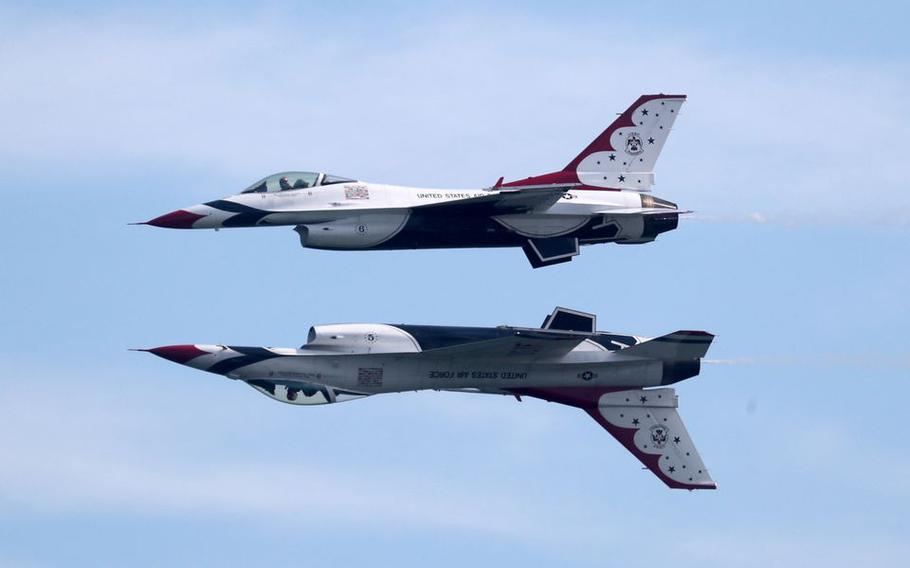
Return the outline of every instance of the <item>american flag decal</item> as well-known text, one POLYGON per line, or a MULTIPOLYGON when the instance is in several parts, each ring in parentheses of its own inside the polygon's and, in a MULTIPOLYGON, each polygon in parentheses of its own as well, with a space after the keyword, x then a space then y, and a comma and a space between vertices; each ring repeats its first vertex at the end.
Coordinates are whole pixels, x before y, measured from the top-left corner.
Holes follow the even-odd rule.
POLYGON ((345 186, 345 199, 369 199, 369 192, 367 187, 362 185, 355 185, 351 186, 345 186))
POLYGON ((383 368, 358 368, 358 386, 374 387, 378 386, 382 386, 383 378, 383 368))

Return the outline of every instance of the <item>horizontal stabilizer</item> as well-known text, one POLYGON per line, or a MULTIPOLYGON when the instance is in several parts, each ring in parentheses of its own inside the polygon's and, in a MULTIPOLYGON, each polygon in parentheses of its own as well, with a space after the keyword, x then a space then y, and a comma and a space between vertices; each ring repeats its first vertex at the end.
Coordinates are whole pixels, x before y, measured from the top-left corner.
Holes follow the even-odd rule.
POLYGON ((699 359, 704 357, 714 338, 712 334, 702 331, 678 331, 670 334, 648 340, 621 350, 617 353, 621 355, 672 361, 699 359))
POLYGON ((586 335, 566 333, 548 333, 532 330, 517 329, 509 336, 423 351, 424 355, 436 357, 442 356, 446 357, 455 356, 476 359, 491 359, 506 358, 516 360, 533 361, 545 359, 557 359, 564 356, 586 339, 586 335))
POLYGON ((669 487, 687 489, 716 489, 716 485, 708 472, 677 411, 677 396, 671 387, 651 390, 638 389, 606 393, 599 398, 596 407, 585 409, 594 419, 669 487))
POLYGON ((497 213, 518 212, 530 212, 546 210, 560 200, 567 191, 580 184, 574 183, 564 184, 528 185, 515 188, 500 188, 498 194, 499 199, 495 206, 497 213))
POLYGON ((494 188, 486 195, 416 206, 415 208, 425 213, 431 213, 436 212, 447 215, 461 214, 482 215, 496 215, 512 213, 524 213, 545 210, 557 202, 567 191, 580 184, 573 183, 569 184, 553 184, 529 186, 523 186, 519 188, 494 188))

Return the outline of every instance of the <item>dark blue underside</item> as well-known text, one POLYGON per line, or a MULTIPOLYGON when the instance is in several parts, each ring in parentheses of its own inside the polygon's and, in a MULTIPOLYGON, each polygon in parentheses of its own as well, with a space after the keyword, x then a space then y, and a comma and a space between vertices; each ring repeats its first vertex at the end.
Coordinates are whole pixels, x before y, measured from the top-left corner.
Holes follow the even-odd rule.
MULTIPOLYGON (((390 239, 371 248, 377 250, 452 248, 518 247, 526 245, 528 238, 519 235, 493 220, 489 211, 468 207, 451 206, 435 208, 414 209, 402 230, 390 239)), ((257 225, 272 212, 224 200, 216 200, 204 204, 213 208, 234 214, 223 222, 224 227, 248 227, 257 225)), ((601 216, 594 216, 577 231, 558 237, 563 240, 576 238, 584 244, 595 244, 615 241, 619 230, 615 224, 603 225, 601 216)), ((653 238, 661 233, 673 230, 678 226, 678 214, 671 213, 666 215, 644 217, 644 229, 641 239, 653 238)), ((546 239, 536 239, 539 247, 546 245, 546 239)))
MULTIPOLYGON (((414 211, 401 231, 390 239, 372 248, 378 250, 453 248, 520 247, 526 243, 528 239, 513 232, 486 216, 462 215, 444 215, 419 211, 414 211)), ((601 217, 594 217, 579 229, 563 237, 576 238, 587 244, 611 242, 616 240, 618 229, 614 224, 593 228, 601 223, 601 217)), ((678 221, 678 214, 672 214, 665 217, 646 216, 643 238, 652 238, 663 232, 676 229, 678 221)))

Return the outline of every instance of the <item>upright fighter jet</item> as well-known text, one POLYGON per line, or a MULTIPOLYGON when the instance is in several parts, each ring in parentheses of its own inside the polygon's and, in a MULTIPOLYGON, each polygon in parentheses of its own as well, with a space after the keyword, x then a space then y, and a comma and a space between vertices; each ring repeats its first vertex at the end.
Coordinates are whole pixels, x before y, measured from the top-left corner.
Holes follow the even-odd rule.
POLYGON ((310 329, 307 343, 298 349, 229 346, 207 344, 173 345, 144 350, 177 363, 244 382, 272 399, 299 406, 341 402, 378 394, 430 389, 534 397, 583 409, 668 486, 685 489, 716 489, 677 412, 677 395, 668 385, 696 376, 714 336, 702 331, 680 331, 652 339, 596 331, 595 315, 557 307, 544 321, 540 328, 500 327, 455 327, 416 325, 360 324, 317 325, 310 329))
POLYGON ((440 248, 521 247, 534 268, 567 262, 580 253, 580 245, 601 243, 638 244, 654 241, 658 234, 676 229, 680 212, 674 203, 647 194, 654 182, 653 168, 686 96, 657 94, 641 96, 602 133, 560 171, 504 183, 502 178, 486 189, 426 189, 374 183, 315 172, 285 172, 264 177, 239 194, 174 211, 141 224, 180 229, 217 229, 225 227, 294 226, 303 247, 334 250, 382 250, 440 248))

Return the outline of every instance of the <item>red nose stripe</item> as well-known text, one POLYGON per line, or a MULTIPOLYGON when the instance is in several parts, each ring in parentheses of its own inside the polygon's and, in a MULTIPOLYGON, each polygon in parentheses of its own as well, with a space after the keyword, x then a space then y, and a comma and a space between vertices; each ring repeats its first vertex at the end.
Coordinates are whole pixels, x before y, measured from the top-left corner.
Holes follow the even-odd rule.
POLYGON ((169 346, 165 346, 149 349, 150 352, 158 356, 177 363, 183 364, 199 356, 208 354, 208 352, 199 349, 193 345, 173 345, 169 346))
POLYGON ((181 229, 192 228, 193 223, 206 216, 183 210, 178 210, 158 217, 147 222, 148 225, 167 228, 176 228, 181 229))

